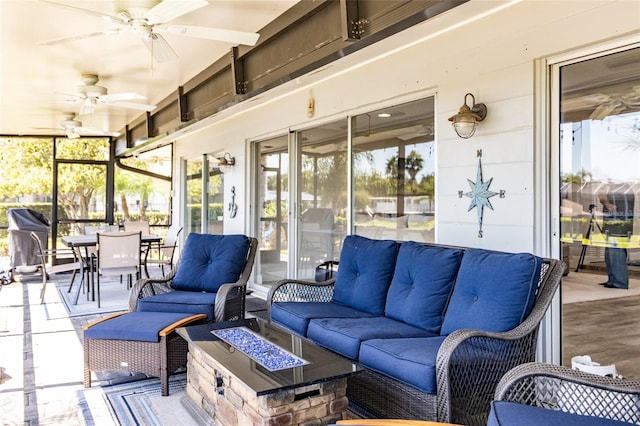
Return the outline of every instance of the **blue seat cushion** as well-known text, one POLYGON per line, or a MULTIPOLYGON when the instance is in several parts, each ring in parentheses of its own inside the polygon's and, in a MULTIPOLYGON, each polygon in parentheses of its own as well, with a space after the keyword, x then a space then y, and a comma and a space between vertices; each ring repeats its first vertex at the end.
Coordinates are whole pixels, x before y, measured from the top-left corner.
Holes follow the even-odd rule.
POLYGON ((400 245, 393 277, 387 296, 385 310, 386 316, 426 330, 439 335, 443 320, 445 308, 450 296, 462 257, 464 251, 457 249, 428 246, 414 242, 405 242, 400 245))
POLYGON ((551 425, 574 426, 626 426, 634 424, 600 417, 588 416, 570 413, 505 401, 493 401, 491 404, 491 410, 488 417, 487 426, 502 426, 509 425, 530 426, 551 425))
POLYGON ((219 235, 191 233, 187 237, 178 269, 172 281, 171 285, 175 290, 216 292, 222 284, 236 282, 244 268, 250 241, 245 235, 219 235))
POLYGON ((192 314, 182 313, 150 312, 137 312, 132 312, 109 319, 92 326, 85 330, 84 335, 84 339, 102 339, 159 342, 159 332, 170 325, 187 317, 192 314))
POLYGON ((379 338, 418 337, 430 336, 435 335, 426 331, 386 317, 374 317, 370 318, 323 318, 313 319, 308 323, 307 338, 318 344, 357 361, 359 355, 361 342, 366 340, 379 338))
POLYGON ((468 249, 464 253, 450 301, 442 325, 441 334, 447 335, 458 329, 470 328, 493 332, 504 332, 512 329, 521 323, 528 315, 534 303, 542 266, 542 259, 531 254, 523 253, 518 254, 498 252, 480 249, 468 249))
POLYGON ((399 244, 390 240, 374 240, 355 235, 349 235, 344 240, 337 273, 332 301, 340 305, 352 307, 358 310, 375 315, 383 315, 387 292, 392 278, 399 244))
POLYGON ((207 321, 215 321, 214 310, 216 297, 216 293, 212 293, 177 290, 156 295, 148 296, 138 300, 137 312, 166 312, 196 314, 203 314, 207 315, 207 321))
POLYGON ((364 341, 361 346, 359 361, 361 365, 391 377, 429 394, 437 394, 436 379, 436 358, 439 349, 446 336, 436 336, 423 338, 377 339, 364 341))
POLYGON ((283 326, 302 336, 306 336, 309 322, 312 318, 366 318, 373 317, 374 315, 348 307, 329 302, 279 302, 271 304, 271 320, 283 326))

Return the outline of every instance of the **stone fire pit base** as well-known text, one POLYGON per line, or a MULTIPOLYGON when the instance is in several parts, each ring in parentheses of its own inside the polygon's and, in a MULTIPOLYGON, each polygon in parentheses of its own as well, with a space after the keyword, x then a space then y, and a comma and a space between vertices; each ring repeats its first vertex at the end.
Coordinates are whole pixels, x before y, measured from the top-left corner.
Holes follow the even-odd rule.
POLYGON ((234 377, 221 365, 195 345, 189 343, 189 349, 187 371, 187 396, 219 426, 253 425, 266 426, 270 425, 287 426, 299 425, 310 426, 330 424, 342 419, 347 419, 348 400, 346 396, 347 378, 337 379, 294 389, 290 389, 260 396, 234 377))

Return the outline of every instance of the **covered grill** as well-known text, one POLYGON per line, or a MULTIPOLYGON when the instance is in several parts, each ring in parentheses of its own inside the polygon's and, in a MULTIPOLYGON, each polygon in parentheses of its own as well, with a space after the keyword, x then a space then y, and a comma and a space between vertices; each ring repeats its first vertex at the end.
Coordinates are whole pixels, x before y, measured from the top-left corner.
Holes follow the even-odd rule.
POLYGON ((47 248, 50 222, 42 213, 26 208, 13 208, 8 210, 9 256, 11 272, 11 277, 14 271, 23 272, 29 272, 30 268, 23 268, 32 265, 38 265, 42 262, 38 255, 36 246, 30 235, 31 232, 35 232, 40 238, 43 248, 47 248))

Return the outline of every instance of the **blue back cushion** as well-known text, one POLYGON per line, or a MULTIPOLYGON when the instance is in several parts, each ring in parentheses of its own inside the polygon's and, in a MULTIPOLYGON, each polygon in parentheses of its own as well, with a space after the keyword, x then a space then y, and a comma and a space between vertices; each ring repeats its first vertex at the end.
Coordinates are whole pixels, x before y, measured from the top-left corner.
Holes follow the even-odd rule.
POLYGON ((444 315, 445 308, 451 292, 462 257, 463 251, 458 249, 426 246, 415 242, 404 242, 400 246, 394 275, 387 296, 385 311, 386 316, 434 333, 439 335, 444 315))
POLYGON ((457 277, 452 296, 447 309, 441 331, 441 335, 447 335, 458 329, 470 328, 493 332, 504 332, 512 329, 521 323, 529 313, 533 305, 541 271, 542 259, 531 254, 523 253, 518 254, 497 252, 480 249, 468 249, 464 253, 457 277))
POLYGON ((374 240, 354 235, 350 235, 345 238, 342 248, 332 301, 338 304, 351 307, 375 315, 382 315, 384 311, 386 296, 393 274, 399 244, 390 240, 374 240))
POLYGON ((210 292, 215 293, 222 284, 237 282, 244 267, 249 245, 249 239, 243 235, 219 235, 190 233, 188 236, 183 249, 179 266, 171 286, 177 290, 210 292))

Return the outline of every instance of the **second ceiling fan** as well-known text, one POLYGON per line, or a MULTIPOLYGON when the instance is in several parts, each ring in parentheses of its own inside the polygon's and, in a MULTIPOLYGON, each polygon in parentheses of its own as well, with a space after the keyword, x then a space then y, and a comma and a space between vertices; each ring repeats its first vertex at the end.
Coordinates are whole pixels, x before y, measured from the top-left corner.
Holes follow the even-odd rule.
POLYGON ((84 84, 76 87, 75 93, 65 94, 72 97, 71 101, 78 101, 82 102, 79 113, 81 115, 87 115, 95 112, 95 107, 99 104, 103 104, 112 106, 145 111, 151 111, 155 109, 155 105, 144 104, 130 101, 141 100, 146 100, 145 96, 133 92, 109 94, 107 88, 96 84, 100 78, 95 74, 86 73, 82 75, 82 81, 84 84))
POLYGON ((41 2, 106 19, 116 25, 113 29, 109 30, 61 38, 42 43, 46 45, 87 38, 96 36, 118 34, 126 32, 136 33, 158 63, 177 59, 177 55, 161 33, 181 36, 192 37, 252 46, 256 44, 260 34, 217 28, 183 25, 168 25, 168 22, 188 13, 206 6, 210 4, 205 0, 115 0, 115 16, 88 9, 81 8, 47 0, 40 0, 41 2))

